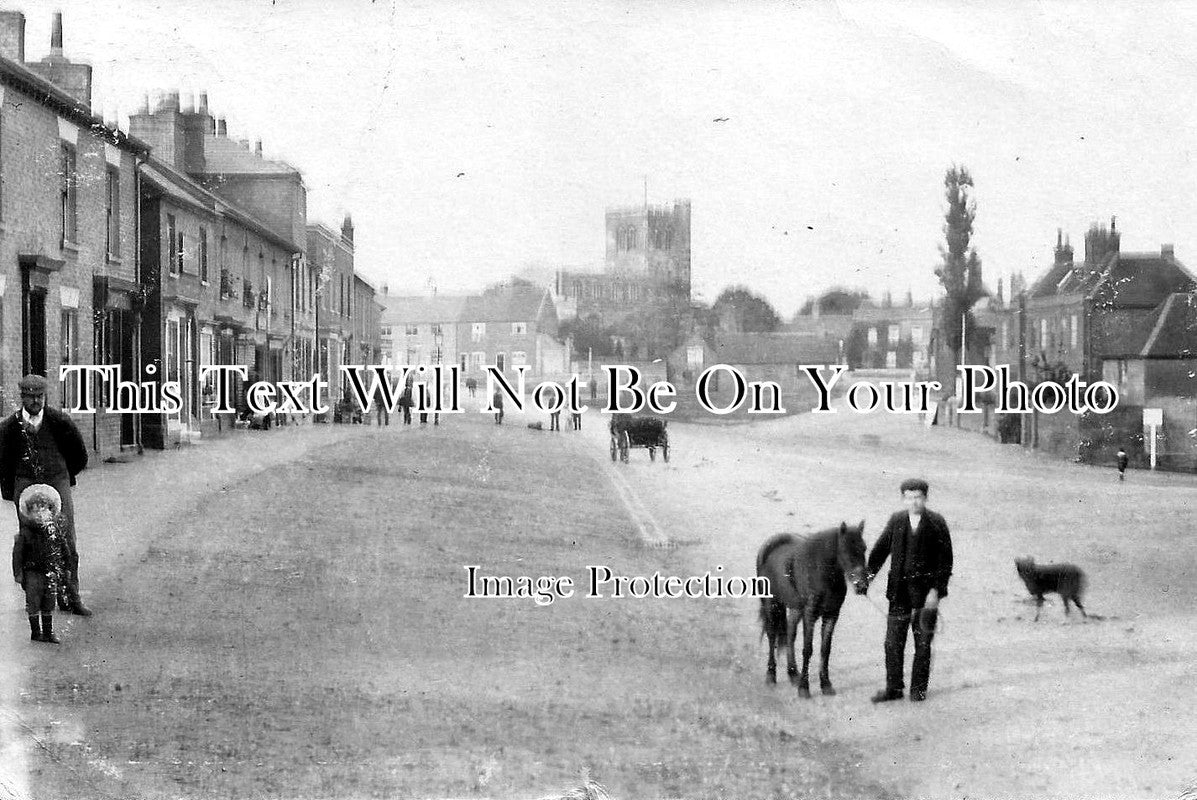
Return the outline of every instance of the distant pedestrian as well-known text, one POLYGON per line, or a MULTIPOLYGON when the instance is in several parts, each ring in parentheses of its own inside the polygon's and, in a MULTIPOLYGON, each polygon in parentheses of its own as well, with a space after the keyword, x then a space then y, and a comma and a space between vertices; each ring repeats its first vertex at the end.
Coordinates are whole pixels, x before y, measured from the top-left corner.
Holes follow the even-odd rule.
POLYGON ((413 402, 412 397, 412 383, 406 384, 400 399, 400 405, 403 415, 403 425, 412 425, 412 417, 411 410, 413 402))
POLYGON ((379 427, 384 426, 389 426, 389 410, 384 399, 384 394, 380 385, 376 390, 374 400, 376 407, 376 423, 379 427))
POLYGON ((475 397, 477 388, 477 381, 474 377, 467 378, 466 385, 467 389, 471 398, 475 397))
POLYGON ((572 429, 576 431, 581 430, 581 426, 582 416, 580 412, 571 412, 572 429))
POLYGON ((871 699, 875 704, 903 698, 905 653, 908 629, 914 629, 914 653, 911 674, 910 701, 922 701, 926 698, 931 662, 931 646, 937 620, 939 602, 948 595, 948 583, 953 569, 953 552, 947 523, 942 516, 926 508, 928 482, 918 479, 903 481, 900 488, 906 510, 892 514, 867 560, 870 577, 878 572, 888 557, 890 561, 887 595, 890 604, 884 650, 885 656, 886 687, 871 699))
POLYGON ((597 398, 597 383, 591 375, 591 379, 589 382, 590 399, 593 403, 597 398))
POLYGON ((46 484, 32 484, 20 494, 18 505, 19 530, 15 539, 12 558, 14 578, 26 593, 26 613, 29 619, 32 641, 57 644, 61 642, 53 632, 53 613, 56 599, 66 588, 70 573, 68 567, 70 555, 65 537, 65 523, 60 495, 53 487, 46 484))
POLYGON ((561 413, 559 410, 550 412, 550 430, 560 432, 560 417, 561 413))
POLYGON ((17 412, 0 422, 0 496, 15 503, 25 489, 34 484, 48 484, 56 490, 60 498, 63 537, 67 547, 68 557, 64 596, 60 595, 59 602, 62 609, 81 616, 89 616, 93 613, 82 603, 79 592, 77 537, 71 488, 76 484, 76 476, 86 468, 88 461, 87 448, 77 427, 67 414, 45 404, 46 381, 44 377, 30 374, 19 381, 22 406, 17 412))
POLYGON ((1121 445, 1116 455, 1117 467, 1119 474, 1119 480, 1124 482, 1125 476, 1125 471, 1128 465, 1129 459, 1128 455, 1121 445))
POLYGON ((501 390, 496 389, 493 396, 493 401, 492 405, 496 409, 495 414, 495 425, 502 425, 504 413, 503 404, 503 398, 501 390))

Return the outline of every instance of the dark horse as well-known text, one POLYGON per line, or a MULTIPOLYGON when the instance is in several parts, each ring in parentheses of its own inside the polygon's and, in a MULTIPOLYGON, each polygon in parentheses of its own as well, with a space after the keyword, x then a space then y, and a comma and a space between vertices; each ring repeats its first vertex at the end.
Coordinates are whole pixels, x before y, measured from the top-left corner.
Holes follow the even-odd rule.
POLYGON ((824 695, 835 695, 829 676, 829 660, 834 629, 847 592, 847 581, 851 581, 857 594, 866 594, 868 587, 868 576, 865 557, 866 549, 862 534, 864 525, 863 521, 851 529, 845 524, 803 537, 787 533, 774 535, 763 544, 757 555, 757 575, 769 578, 772 598, 762 598, 760 615, 763 632, 769 639, 768 682, 776 683, 776 649, 787 645, 787 672, 792 683, 798 683, 800 697, 810 698, 808 671, 812 655, 815 621, 822 618, 820 686, 824 695), (800 676, 797 670, 794 643, 800 619, 804 624, 803 666, 800 676), (787 620, 787 608, 795 610, 787 620))

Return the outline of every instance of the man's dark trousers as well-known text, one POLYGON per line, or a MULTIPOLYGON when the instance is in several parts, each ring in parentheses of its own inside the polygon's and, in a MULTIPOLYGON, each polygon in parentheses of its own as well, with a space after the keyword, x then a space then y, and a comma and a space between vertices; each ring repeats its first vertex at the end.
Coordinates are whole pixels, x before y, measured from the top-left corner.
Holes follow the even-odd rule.
POLYGON ((914 651, 911 675, 911 694, 926 693, 929 680, 932 642, 937 619, 937 610, 924 608, 912 609, 902 604, 890 602, 885 645, 886 677, 886 690, 900 693, 904 688, 904 668, 907 631, 913 629, 914 651))

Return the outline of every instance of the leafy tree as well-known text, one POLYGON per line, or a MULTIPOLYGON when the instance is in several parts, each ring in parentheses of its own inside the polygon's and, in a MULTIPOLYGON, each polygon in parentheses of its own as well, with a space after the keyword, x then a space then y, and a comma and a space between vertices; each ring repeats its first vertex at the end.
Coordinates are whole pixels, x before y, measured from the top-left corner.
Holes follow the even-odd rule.
POLYGON ((592 314, 587 317, 571 319, 561 323, 559 330, 560 338, 572 337, 574 352, 580 356, 591 354, 596 358, 605 358, 615 355, 612 327, 602 325, 600 317, 596 314, 592 314))
POLYGON ((971 308, 986 295, 982 280, 981 262, 974 247, 970 245, 976 210, 970 191, 975 186, 967 168, 953 165, 945 174, 944 184, 947 203, 944 230, 946 245, 939 246, 943 263, 934 271, 946 291, 940 323, 953 358, 953 370, 968 354, 961 351, 965 338, 973 342, 976 325, 971 308))
POLYGON ((817 298, 808 298, 798 313, 804 317, 812 314, 817 301, 820 315, 850 315, 865 302, 870 298, 868 292, 863 290, 854 290, 838 287, 834 287, 817 298))
POLYGON ((723 290, 712 305, 712 313, 722 326, 733 332, 772 332, 777 330, 782 322, 769 302, 742 286, 732 286, 723 290))

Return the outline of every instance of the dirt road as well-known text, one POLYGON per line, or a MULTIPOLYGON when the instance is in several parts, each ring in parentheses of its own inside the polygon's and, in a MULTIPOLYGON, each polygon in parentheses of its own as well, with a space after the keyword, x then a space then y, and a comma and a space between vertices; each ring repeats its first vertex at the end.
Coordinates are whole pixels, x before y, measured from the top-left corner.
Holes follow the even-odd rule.
POLYGON ((620 797, 1170 797, 1194 780, 1193 588, 1189 532, 1197 485, 1191 476, 1133 474, 1120 486, 1113 471, 1058 464, 969 435, 887 416, 803 416, 749 426, 672 425, 669 465, 635 450, 629 465, 611 465, 601 418, 588 415, 582 433, 529 431, 515 414, 501 428, 468 413, 434 428, 331 426, 254 433, 84 474, 78 493, 86 598, 97 616, 61 621, 62 647, 29 644, 15 589, 2 597, 6 675, 0 699, 0 796, 43 798, 314 797, 539 797, 573 787, 588 773, 620 797), (881 685, 882 598, 848 598, 831 667, 839 696, 800 701, 790 686, 766 687, 755 600, 560 599, 544 606, 529 599, 464 599, 466 564, 496 575, 570 576, 582 585, 589 564, 629 575, 693 575, 722 566, 728 575, 752 575, 757 545, 770 533, 865 519, 869 543, 898 502, 897 484, 914 473, 932 482, 931 504, 952 524, 958 564, 939 637, 928 703, 872 707, 867 698, 881 685), (1022 554, 1081 563, 1091 573, 1090 609, 1105 620, 1066 623, 1057 603, 1034 625, 1012 559, 1022 554))

